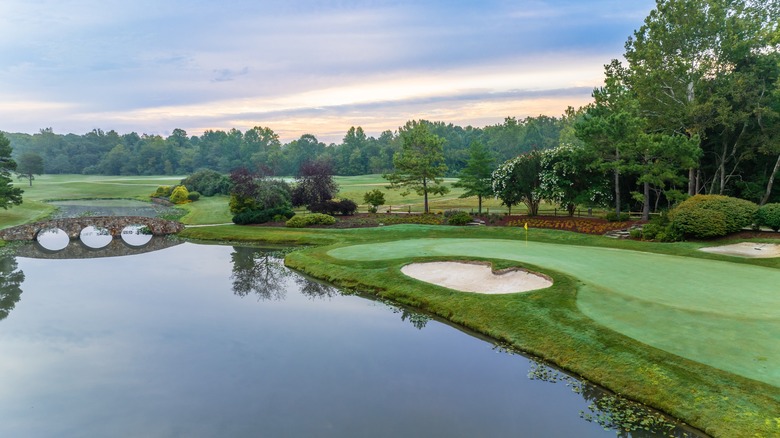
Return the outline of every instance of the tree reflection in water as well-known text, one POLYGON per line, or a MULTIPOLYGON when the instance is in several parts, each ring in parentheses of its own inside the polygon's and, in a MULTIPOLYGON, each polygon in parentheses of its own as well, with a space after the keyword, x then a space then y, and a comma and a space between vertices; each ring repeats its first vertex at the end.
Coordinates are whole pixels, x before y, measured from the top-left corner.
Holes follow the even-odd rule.
POLYGON ((19 300, 22 292, 21 285, 25 278, 24 273, 18 269, 18 264, 15 257, 7 254, 0 254, 0 320, 6 318, 15 305, 19 300))
POLYGON ((233 290, 236 295, 244 297, 254 293, 259 301, 268 300, 282 300, 286 298, 287 279, 292 277, 302 294, 311 298, 327 298, 338 294, 338 290, 331 286, 311 280, 294 273, 284 266, 282 252, 248 247, 234 247, 231 256, 233 264, 233 272, 231 276, 233 283, 233 290))
MULTIPOLYGON (((597 423, 606 430, 616 430, 616 436, 623 438, 635 438, 664 436, 668 437, 691 438, 702 436, 692 430, 687 430, 676 426, 672 421, 662 414, 639 404, 556 370, 536 360, 529 358, 531 366, 528 373, 529 379, 543 381, 551 383, 563 383, 590 403, 588 407, 589 412, 580 411, 579 416, 587 421, 597 423)), ((496 348, 512 353, 512 351, 501 347, 496 348)))
POLYGON ((286 278, 290 275, 290 271, 283 265, 283 260, 276 252, 248 247, 234 247, 231 256, 233 267, 233 272, 231 276, 233 283, 233 290, 236 295, 243 297, 253 294, 257 295, 258 300, 283 300, 286 295, 286 278))

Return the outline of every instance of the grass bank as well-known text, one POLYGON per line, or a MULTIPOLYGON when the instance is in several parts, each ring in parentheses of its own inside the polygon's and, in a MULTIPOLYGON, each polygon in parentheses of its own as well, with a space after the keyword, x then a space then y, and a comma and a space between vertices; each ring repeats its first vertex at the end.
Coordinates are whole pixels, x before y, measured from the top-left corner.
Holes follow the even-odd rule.
MULTIPOLYGON (((230 226, 186 229, 183 236, 199 239, 300 244, 313 246, 288 254, 286 261, 289 266, 343 287, 366 292, 429 312, 549 361, 627 397, 660 409, 715 436, 777 436, 780 432, 780 388, 718 369, 647 345, 607 328, 584 315, 577 305, 577 295, 586 292, 590 285, 579 279, 542 265, 536 266, 524 262, 480 256, 406 256, 384 260, 346 260, 332 256, 329 251, 358 244, 367 244, 425 238, 506 239, 522 242, 517 229, 485 227, 474 228, 401 225, 368 229, 336 230, 298 230, 230 226), (545 273, 555 280, 554 288, 525 294, 495 295, 464 294, 414 280, 400 274, 400 268, 411 261, 474 259, 489 261, 500 267, 520 266, 545 273)), ((696 250, 704 243, 655 244, 644 242, 611 240, 601 237, 549 230, 530 230, 529 241, 632 250, 778 268, 780 261, 770 259, 750 260, 705 253, 696 250)))

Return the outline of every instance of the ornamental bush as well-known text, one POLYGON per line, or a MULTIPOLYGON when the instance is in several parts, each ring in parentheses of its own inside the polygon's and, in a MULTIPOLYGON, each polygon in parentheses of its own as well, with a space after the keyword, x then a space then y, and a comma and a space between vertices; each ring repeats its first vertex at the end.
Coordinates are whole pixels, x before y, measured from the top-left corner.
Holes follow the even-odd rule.
POLYGON ((330 215, 334 215, 338 214, 343 215, 353 215, 357 209, 357 205, 355 202, 348 199, 336 200, 331 199, 311 204, 307 208, 314 213, 320 213, 330 215))
POLYGON ((199 200, 199 199, 201 195, 199 192, 195 191, 190 191, 188 195, 188 199, 193 202, 199 200))
POLYGON ((458 212, 448 217, 447 224, 451 225, 460 226, 466 225, 472 222, 473 218, 469 214, 465 212, 458 212))
POLYGON ((169 198, 172 193, 173 188, 170 186, 159 186, 156 190, 151 196, 151 197, 162 198, 169 198))
POLYGON ((696 195, 680 203, 670 212, 669 217, 671 224, 671 229, 676 231, 685 236, 700 238, 708 238, 719 237, 734 233, 754 223, 758 207, 755 203, 746 200, 720 195, 696 195))
POLYGON ((780 203, 771 203, 760 207, 757 213, 757 225, 769 227, 776 232, 780 229, 780 203))
POLYGON ((189 201, 188 196, 189 196, 189 192, 185 186, 175 186, 169 198, 169 201, 175 204, 185 203, 189 201))
POLYGON ((213 170, 207 169, 201 169, 181 181, 181 184, 187 187, 189 191, 196 191, 207 197, 213 196, 219 194, 227 195, 230 193, 231 185, 230 179, 226 176, 213 170))
POLYGON ((241 225, 265 223, 271 221, 286 220, 293 217, 295 214, 289 207, 284 206, 267 209, 260 209, 246 210, 233 216, 233 223, 241 225))
POLYGON ((306 215, 295 215, 286 222, 286 227, 297 228, 302 228, 313 225, 331 225, 335 224, 336 220, 333 216, 319 213, 314 213, 306 215))

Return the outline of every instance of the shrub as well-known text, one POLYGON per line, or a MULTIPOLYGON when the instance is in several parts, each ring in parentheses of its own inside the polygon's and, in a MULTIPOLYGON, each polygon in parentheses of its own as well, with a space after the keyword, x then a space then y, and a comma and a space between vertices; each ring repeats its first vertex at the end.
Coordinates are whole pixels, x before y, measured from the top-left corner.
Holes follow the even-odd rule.
POLYGON ((196 191, 207 197, 220 194, 226 195, 230 193, 231 183, 228 177, 216 171, 208 169, 201 169, 181 181, 181 185, 186 186, 189 191, 196 191))
POLYGON ((188 195, 188 200, 193 201, 193 202, 199 200, 199 199, 201 195, 199 192, 195 191, 190 191, 188 195))
POLYGON ((370 205, 369 212, 373 213, 377 212, 379 206, 385 204, 386 200, 382 191, 378 189, 374 189, 370 191, 365 193, 363 199, 365 203, 370 205))
POLYGON ((189 193, 186 187, 181 185, 175 187, 172 192, 169 198, 169 201, 175 204, 179 204, 188 202, 189 193))
POLYGON ((780 203, 770 203, 759 208, 756 219, 759 226, 766 226, 777 232, 780 228, 780 203))
POLYGON ((641 238, 644 240, 654 240, 659 232, 660 232, 665 228, 655 223, 648 223, 643 226, 641 230, 641 238))
POLYGON ((670 212, 669 217, 671 224, 670 230, 680 233, 680 235, 701 238, 721 237, 736 232, 754 223, 758 207, 755 203, 745 200, 719 195, 696 195, 680 203, 670 212))
POLYGON ((268 209, 256 210, 246 210, 233 216, 233 223, 241 225, 265 223, 271 221, 285 221, 294 216, 294 212, 288 207, 282 206, 268 209))
POLYGON ((301 228, 313 225, 330 225, 335 224, 336 220, 334 217, 326 214, 316 213, 306 215, 296 215, 289 219, 286 224, 287 227, 296 228, 301 228))
POLYGON ((606 214, 606 220, 610 222, 624 222, 629 220, 629 214, 625 212, 621 212, 619 216, 618 216, 616 212, 612 211, 611 211, 606 214))
POLYGON ((460 226, 465 225, 472 222, 473 218, 467 213, 463 212, 459 212, 452 215, 447 219, 447 223, 450 225, 460 226))
POLYGON ((170 186, 159 186, 156 190, 151 196, 151 197, 162 198, 168 198, 171 196, 173 188, 170 186))
POLYGON ((353 215, 357 209, 357 205, 355 202, 348 199, 343 199, 338 201, 334 200, 327 200, 309 205, 308 208, 311 212, 332 215, 338 214, 343 215, 353 215))
POLYGON ((352 215, 356 212, 358 207, 356 203, 349 199, 343 199, 338 201, 339 207, 339 212, 343 215, 352 215))

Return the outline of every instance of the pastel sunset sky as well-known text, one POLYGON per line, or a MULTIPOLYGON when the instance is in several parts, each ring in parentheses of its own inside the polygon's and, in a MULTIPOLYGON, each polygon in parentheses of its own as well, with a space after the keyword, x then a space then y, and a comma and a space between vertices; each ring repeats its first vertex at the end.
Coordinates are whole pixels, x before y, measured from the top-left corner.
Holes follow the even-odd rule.
POLYGON ((324 142, 339 142, 350 126, 362 126, 369 136, 396 129, 412 118, 480 127, 500 123, 509 116, 561 115, 567 106, 579 107, 589 102, 592 89, 602 83, 604 64, 623 55, 625 41, 654 6, 653 0, 493 0, 471 1, 443 0, 299 0, 277 1, 223 0, 2 0, 0 12, 0 131, 34 133, 49 126, 57 133, 82 133, 97 129, 167 135, 176 127, 198 136, 207 129, 270 127, 286 142, 310 132, 324 142))

